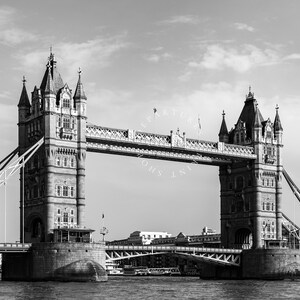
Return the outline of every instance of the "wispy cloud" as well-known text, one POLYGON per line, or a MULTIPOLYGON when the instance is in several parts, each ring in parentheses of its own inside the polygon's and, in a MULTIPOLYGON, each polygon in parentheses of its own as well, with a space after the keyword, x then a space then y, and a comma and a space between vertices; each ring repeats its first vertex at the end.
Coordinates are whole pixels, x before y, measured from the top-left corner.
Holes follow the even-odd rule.
POLYGON ((236 28, 237 30, 246 31, 253 32, 256 30, 253 27, 248 25, 244 23, 235 23, 233 24, 234 28, 236 28))
POLYGON ((248 71, 253 68, 258 66, 275 64, 279 62, 279 55, 275 50, 271 49, 261 49, 253 45, 248 44, 236 47, 237 48, 216 44, 207 46, 207 47, 203 55, 199 61, 190 61, 188 65, 192 68, 198 67, 206 69, 217 70, 222 70, 228 68, 241 73, 248 71))
POLYGON ((34 41, 38 39, 37 35, 31 32, 25 30, 21 28, 16 24, 17 18, 17 13, 14 8, 8 7, 0 7, 0 43, 5 45, 8 46, 15 46, 22 43, 34 41))
MULTIPOLYGON (((119 35, 107 37, 100 37, 79 43, 69 42, 62 42, 54 45, 53 51, 57 59, 64 70, 64 73, 67 78, 68 76, 80 67, 86 69, 94 67, 100 67, 102 68, 108 66, 111 62, 111 57, 122 49, 126 48, 128 44, 125 40, 126 34, 119 35)), ((15 57, 19 62, 18 68, 23 70, 36 67, 40 68, 41 65, 46 64, 47 57, 49 56, 49 50, 43 50, 45 49, 32 51, 26 53, 20 51, 15 57)))
POLYGON ((192 15, 176 15, 178 16, 173 16, 168 19, 164 20, 158 23, 161 24, 187 24, 194 25, 199 24, 201 20, 198 16, 192 15))
POLYGON ((147 61, 155 63, 161 62, 161 61, 169 59, 173 56, 172 55, 166 52, 164 53, 158 53, 146 55, 144 57, 147 61))
POLYGON ((284 60, 296 60, 300 59, 300 53, 294 53, 289 55, 288 55, 284 57, 284 60))

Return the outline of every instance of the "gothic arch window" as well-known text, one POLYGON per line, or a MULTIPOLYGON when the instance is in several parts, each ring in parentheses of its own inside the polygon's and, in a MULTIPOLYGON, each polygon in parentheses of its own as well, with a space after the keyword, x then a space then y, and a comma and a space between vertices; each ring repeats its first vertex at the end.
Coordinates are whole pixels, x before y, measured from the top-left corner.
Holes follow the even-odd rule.
POLYGON ((268 201, 266 204, 266 210, 269 211, 270 211, 270 203, 268 201))

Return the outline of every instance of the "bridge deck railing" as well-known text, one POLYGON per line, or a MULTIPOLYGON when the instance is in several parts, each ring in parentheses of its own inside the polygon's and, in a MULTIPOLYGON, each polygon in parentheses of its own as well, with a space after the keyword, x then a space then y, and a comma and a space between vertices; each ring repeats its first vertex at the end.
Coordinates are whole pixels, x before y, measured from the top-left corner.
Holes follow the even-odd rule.
POLYGON ((178 251, 193 252, 198 252, 217 253, 232 253, 238 254, 242 252, 242 250, 240 249, 236 249, 216 248, 194 247, 172 246, 145 246, 121 245, 106 245, 105 248, 106 250, 119 251, 131 250, 142 251, 159 251, 166 252, 175 251, 180 252, 178 251))

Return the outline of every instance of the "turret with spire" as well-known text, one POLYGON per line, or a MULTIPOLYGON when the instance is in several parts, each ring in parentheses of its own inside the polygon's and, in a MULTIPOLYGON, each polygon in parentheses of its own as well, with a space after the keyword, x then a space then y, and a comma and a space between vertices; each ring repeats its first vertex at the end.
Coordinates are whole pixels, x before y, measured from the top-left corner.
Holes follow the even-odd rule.
POLYGON ((222 117, 222 121, 220 129, 218 136, 219 136, 219 141, 221 142, 228 143, 229 139, 228 131, 225 119, 225 113, 223 109, 222 117))
POLYGON ((29 99, 26 87, 26 80, 24 75, 22 80, 23 84, 23 86, 20 97, 18 105, 19 111, 19 122, 23 120, 27 117, 30 112, 31 105, 29 99))

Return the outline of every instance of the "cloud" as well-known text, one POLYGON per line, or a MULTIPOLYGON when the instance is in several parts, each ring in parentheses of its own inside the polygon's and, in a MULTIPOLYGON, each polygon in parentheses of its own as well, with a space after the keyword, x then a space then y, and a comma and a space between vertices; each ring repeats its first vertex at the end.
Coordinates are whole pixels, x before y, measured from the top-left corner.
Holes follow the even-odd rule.
POLYGON ((155 53, 155 54, 146 55, 144 56, 146 60, 150 62, 157 63, 163 60, 166 60, 172 57, 172 55, 166 52, 165 53, 161 53, 159 54, 155 53))
POLYGON ((207 46, 205 51, 200 61, 192 61, 188 63, 188 66, 192 68, 200 68, 214 70, 224 70, 226 67, 240 73, 246 72, 253 68, 258 66, 275 64, 279 62, 279 55, 275 50, 271 49, 261 49, 253 45, 246 44, 246 45, 239 46, 236 48, 225 46, 217 44, 207 46))
POLYGON ((300 59, 300 53, 294 53, 289 55, 288 55, 284 57, 284 60, 295 60, 300 59))
POLYGON ((200 21, 199 17, 192 15, 179 15, 177 16, 173 16, 170 18, 160 22, 160 24, 186 24, 195 25, 200 23, 200 21))
POLYGON ((253 32, 256 30, 252 27, 246 24, 242 23, 235 23, 233 24, 234 28, 236 28, 238 30, 253 32))
MULTIPOLYGON (((126 34, 116 35, 117 36, 103 37, 99 36, 95 38, 80 43, 66 42, 62 42, 54 45, 53 51, 59 64, 60 68, 63 72, 65 78, 73 77, 74 72, 80 67, 82 67, 83 71, 89 68, 92 68, 96 66, 101 68, 106 67, 111 63, 111 57, 122 49, 126 48, 128 44, 125 40, 126 34)), ((15 57, 19 62, 18 69, 30 69, 34 70, 35 67, 40 68, 44 63, 46 66, 47 58, 49 55, 49 50, 36 50, 25 53, 21 51, 16 54, 15 57)))
POLYGON ((19 27, 14 23, 17 19, 17 11, 10 7, 0 7, 0 43, 1 43, 7 46, 15 46, 25 42, 30 42, 34 41, 38 39, 38 36, 35 34, 27 31, 19 27))

